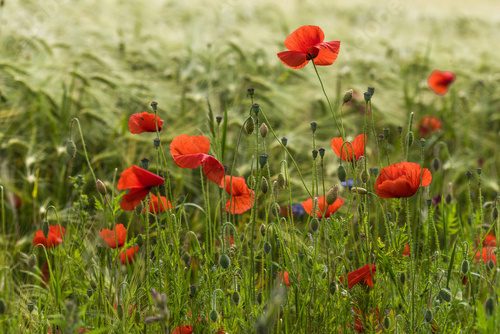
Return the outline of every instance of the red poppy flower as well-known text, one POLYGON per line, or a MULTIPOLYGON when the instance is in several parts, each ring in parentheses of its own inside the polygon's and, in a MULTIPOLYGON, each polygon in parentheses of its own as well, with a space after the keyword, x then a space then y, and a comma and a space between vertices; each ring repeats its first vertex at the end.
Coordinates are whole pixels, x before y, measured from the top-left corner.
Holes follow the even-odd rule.
POLYGON ((161 185, 164 183, 164 179, 157 175, 135 165, 133 165, 122 172, 117 186, 118 190, 128 190, 127 194, 123 196, 120 205, 123 210, 129 211, 134 209, 147 195, 152 187, 161 185))
POLYGON ((120 252, 120 260, 123 265, 131 263, 134 261, 135 255, 139 250, 139 246, 137 245, 133 245, 135 246, 130 247, 127 249, 120 252))
POLYGON ((229 176, 224 176, 224 183, 219 186, 226 188, 225 191, 232 197, 227 200, 225 209, 232 214, 241 214, 249 210, 253 206, 254 198, 254 190, 249 189, 244 178, 243 177, 229 176))
MULTIPOLYGON (((163 196, 157 197, 157 196, 151 193, 150 197, 149 208, 149 212, 155 213, 160 213, 172 209, 172 205, 170 201, 169 202, 165 196, 163 196)), ((143 212, 147 211, 144 208, 143 212)))
MULTIPOLYGON (((324 218, 328 218, 338 210, 344 203, 344 198, 339 197, 330 205, 325 209, 326 203, 325 198, 326 197, 322 196, 318 198, 318 205, 316 215, 317 218, 322 218, 324 213, 324 218)), ((314 199, 310 198, 301 203, 304 209, 310 216, 313 216, 313 200, 314 199)))
POLYGON ((447 93, 449 87, 455 80, 455 73, 448 71, 444 71, 434 70, 428 78, 428 85, 435 93, 439 95, 443 95, 447 93))
POLYGON ((175 327, 171 333, 172 334, 192 334, 193 332, 193 327, 190 325, 182 325, 175 327))
POLYGON ((314 64, 322 66, 329 65, 334 63, 338 55, 340 47, 340 41, 336 41, 324 42, 324 33, 320 27, 308 25, 306 26, 301 26, 290 34, 286 39, 284 43, 288 51, 279 52, 277 55, 284 64, 292 68, 297 69, 303 68, 311 60, 313 60, 314 64))
POLYGON ((350 290, 356 285, 360 283, 364 284, 372 289, 374 285, 373 279, 376 271, 376 267, 375 264, 368 264, 351 272, 347 274, 348 286, 350 290))
POLYGON ((137 113, 131 115, 128 122, 129 131, 133 134, 139 134, 145 132, 156 132, 156 122, 158 127, 158 131, 161 131, 163 124, 163 120, 157 116, 153 113, 145 112, 137 113))
POLYGON ((497 246, 496 237, 493 233, 488 233, 490 234, 486 235, 484 240, 483 241, 483 246, 486 247, 495 247, 497 246))
POLYGON ((122 224, 116 224, 116 226, 112 229, 114 230, 106 229, 102 229, 99 234, 100 236, 109 247, 112 248, 122 247, 125 243, 127 235, 127 231, 124 225, 122 224))
POLYGON ((201 166, 204 174, 208 179, 217 184, 220 184, 224 176, 224 167, 217 159, 207 153, 210 151, 210 139, 204 136, 191 136, 183 134, 173 139, 170 145, 170 152, 175 162, 179 167, 193 169, 201 166))
POLYGON ((411 252, 410 254, 410 245, 407 243, 406 243, 403 250, 402 255, 406 257, 410 256, 411 252))
POLYGON ((287 287, 290 287, 291 283, 290 282, 289 275, 288 271, 282 271, 284 272, 279 272, 278 275, 283 284, 287 287))
POLYGON ((420 136, 425 137, 436 131, 440 130, 442 127, 442 123, 440 119, 436 117, 432 116, 425 116, 420 120, 418 128, 420 136))
POLYGON ((352 161, 353 157, 357 160, 364 155, 365 142, 366 136, 363 134, 359 134, 361 135, 356 136, 352 142, 347 142, 344 144, 342 137, 336 137, 331 140, 331 146, 335 154, 343 160, 346 161, 352 161))
POLYGON ((43 230, 37 230, 34 236, 33 241, 33 246, 42 245, 47 248, 51 248, 57 246, 63 242, 63 237, 65 233, 65 228, 59 225, 50 225, 49 228, 47 238, 44 234, 43 230))
POLYGON ((495 252, 496 248, 497 247, 483 247, 483 248, 477 251, 475 255, 475 261, 480 263, 481 259, 486 265, 490 260, 496 265, 497 261, 495 252))
POLYGON ((420 185, 425 187, 431 183, 432 179, 431 172, 426 168, 422 169, 418 163, 408 162, 399 162, 382 168, 375 182, 375 191, 380 198, 394 198, 411 197, 416 193, 420 185))

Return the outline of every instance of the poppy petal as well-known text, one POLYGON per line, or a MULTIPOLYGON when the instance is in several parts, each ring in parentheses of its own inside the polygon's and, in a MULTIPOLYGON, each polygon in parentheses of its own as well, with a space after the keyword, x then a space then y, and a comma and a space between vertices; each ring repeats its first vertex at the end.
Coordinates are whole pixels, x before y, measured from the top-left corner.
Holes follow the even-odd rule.
POLYGON ((135 246, 130 247, 127 249, 120 252, 120 260, 122 264, 129 264, 133 262, 135 257, 135 255, 139 250, 139 246, 137 245, 133 245, 135 246))
POLYGON ((99 234, 100 236, 104 241, 110 248, 115 248, 123 246, 125 244, 127 233, 127 231, 123 224, 117 224, 114 228, 113 230, 107 229, 102 229, 99 234))
POLYGON ((430 185, 432 181, 432 175, 428 168, 424 168, 422 174, 422 180, 421 185, 425 187, 430 185))
POLYGON ((200 166, 204 160, 208 155, 203 153, 198 153, 200 154, 196 154, 178 155, 173 157, 174 161, 176 165, 182 168, 194 169, 200 166))
POLYGON ((309 48, 323 42, 324 38, 324 34, 321 28, 317 26, 310 25, 306 25, 300 27, 291 33, 286 39, 284 43, 288 50, 297 51, 307 53, 309 48))
POLYGON ((307 54, 302 52, 292 51, 282 51, 277 54, 277 55, 282 62, 286 65, 294 69, 300 69, 306 66, 309 61, 307 59, 307 54))
POLYGON ((149 188, 135 188, 137 189, 132 189, 122 197, 120 204, 120 206, 123 210, 128 211, 134 210, 137 205, 146 197, 149 192, 149 188))
POLYGON ((135 165, 133 165, 122 172, 117 186, 118 190, 123 190, 137 188, 141 188, 157 186, 164 184, 164 179, 157 175, 135 165))
POLYGON ((317 56, 313 60, 316 65, 324 66, 333 64, 337 58, 339 53, 340 47, 340 41, 332 41, 330 42, 326 42, 320 43, 317 47, 319 48, 319 52, 317 56))
POLYGON ((182 134, 173 139, 170 145, 170 151, 173 158, 180 155, 197 154, 201 153, 208 154, 210 149, 210 141, 208 137, 204 136, 193 136, 182 134))
POLYGON ((161 131, 163 124, 163 120, 159 117, 153 113, 145 112, 140 113, 136 113, 131 115, 128 122, 129 131, 133 134, 139 134, 145 132, 156 132, 156 122, 158 126, 158 131, 161 131))
POLYGON ((202 169, 205 176, 211 181, 217 184, 218 185, 220 184, 224 177, 225 171, 224 166, 215 158, 213 156, 207 155, 203 160, 202 165, 202 169))

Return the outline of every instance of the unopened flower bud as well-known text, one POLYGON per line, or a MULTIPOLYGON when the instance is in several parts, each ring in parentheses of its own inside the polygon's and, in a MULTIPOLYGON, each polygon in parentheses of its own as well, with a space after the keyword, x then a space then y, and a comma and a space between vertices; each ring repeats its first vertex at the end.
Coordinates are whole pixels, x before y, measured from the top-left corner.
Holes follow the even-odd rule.
POLYGON ((361 173, 360 177, 362 182, 365 183, 367 183, 369 178, 369 175, 366 169, 364 169, 361 173))
POLYGON ((5 303, 3 299, 0 299, 0 315, 4 314, 6 310, 6 308, 5 303))
POLYGON ((389 329, 391 324, 390 319, 387 315, 384 319, 383 323, 384 327, 386 330, 389 329))
POLYGON ((238 291, 234 291, 232 295, 231 294, 231 299, 234 304, 237 305, 239 304, 240 300, 240 293, 239 295, 238 291))
POLYGON ((491 297, 489 297, 486 301, 484 305, 486 313, 488 316, 492 316, 494 313, 495 304, 495 300, 491 297))
POLYGON ((266 154, 261 154, 259 157, 259 163, 261 168, 263 168, 266 164, 268 160, 268 155, 266 154))
POLYGON ((254 127, 254 122, 252 118, 253 117, 248 117, 246 121, 245 122, 245 127, 244 125, 245 132, 249 135, 253 133, 255 126, 254 127))
POLYGON ((493 221, 497 221, 496 220, 498 217, 498 208, 496 207, 494 207, 492 211, 491 216, 493 221))
POLYGON ((260 110, 260 105, 256 103, 255 102, 252 106, 252 113, 253 111, 255 115, 259 115, 258 114, 260 110))
POLYGON ((219 265, 224 269, 226 269, 230 267, 231 261, 228 255, 226 254, 222 254, 219 259, 219 265))
POLYGON ((412 146, 414 139, 414 135, 412 131, 409 131, 407 135, 407 146, 410 147, 412 146))
POLYGON ((194 298, 195 297, 197 292, 197 288, 196 285, 190 285, 189 290, 189 296, 190 298, 194 298))
POLYGON ((468 273, 469 269, 469 261, 467 260, 463 260, 461 266, 461 271, 463 275, 464 273, 464 275, 468 273))
POLYGON ((42 224, 42 231, 46 239, 47 237, 48 239, 49 227, 49 222, 46 220, 44 220, 42 224))
POLYGON ((438 171, 440 169, 441 163, 439 158, 434 158, 432 162, 432 166, 434 171, 438 171))
POLYGON ((311 230, 312 232, 316 232, 318 230, 319 226, 319 222, 317 218, 315 218, 311 220, 311 226, 310 224, 311 230))
POLYGON ((343 165, 340 165, 338 168, 337 172, 339 180, 342 182, 345 182, 346 178, 346 171, 343 165))
POLYGON ((286 186, 286 181, 284 176, 283 173, 279 173, 277 179, 278 184, 280 188, 284 189, 286 186))
POLYGON ((449 193, 448 193, 445 198, 445 200, 446 204, 450 204, 452 200, 452 195, 449 193))
POLYGON ((317 128, 317 123, 316 121, 312 121, 310 124, 311 130, 313 134, 316 132, 317 128))
POLYGON ((403 284, 405 284, 406 279, 405 274, 403 271, 400 275, 400 282, 403 284))
POLYGON ((267 193, 269 188, 269 184, 266 178, 264 177, 262 177, 261 186, 261 191, 264 195, 265 194, 267 193))
POLYGON ((156 112, 158 107, 158 103, 156 101, 152 101, 150 104, 151 107, 154 112, 156 112))
POLYGON ((215 118, 218 125, 220 125, 223 119, 223 117, 221 115, 217 115, 215 118))
POLYGON ((319 148, 318 150, 319 154, 322 159, 324 158, 325 152, 326 150, 323 148, 319 148))
POLYGON ((351 192, 352 192, 363 195, 366 194, 367 194, 367 189, 360 187, 353 187, 351 188, 351 192))
POLYGON ((343 104, 347 103, 351 101, 353 96, 353 91, 354 90, 350 89, 346 91, 343 97, 343 104))
POLYGON ((450 290, 446 288, 442 288, 439 292, 438 296, 439 298, 440 299, 446 302, 450 302, 451 300, 451 292, 450 290))
POLYGON ((424 319, 427 323, 431 323, 433 319, 433 314, 431 310, 429 309, 427 309, 424 314, 424 319))
POLYGON ((282 137, 281 140, 282 145, 286 147, 288 142, 288 141, 287 137, 282 137))
POLYGON ((262 123, 259 130, 262 138, 265 138, 267 136, 268 132, 268 128, 266 124, 264 123, 262 123))
POLYGON ((326 194, 326 203, 329 205, 333 204, 336 200, 338 197, 339 188, 338 185, 334 185, 336 186, 331 187, 326 194))
POLYGON ((265 224, 263 224, 259 227, 261 228, 259 229, 262 236, 265 236, 266 234, 266 229, 267 229, 265 224))
POLYGON ((209 314, 209 317, 212 322, 216 322, 218 320, 219 316, 217 311, 213 309, 212 309, 209 314))
POLYGON ((96 188, 99 193, 103 195, 105 195, 107 192, 106 186, 104 182, 102 180, 98 179, 97 178, 96 184, 96 188))
POLYGON ((71 139, 67 141, 66 146, 66 151, 70 158, 75 158, 77 150, 77 148, 73 140, 71 139))
POLYGON ((264 252, 265 254, 269 254, 271 252, 272 248, 269 242, 265 242, 264 245, 264 252))

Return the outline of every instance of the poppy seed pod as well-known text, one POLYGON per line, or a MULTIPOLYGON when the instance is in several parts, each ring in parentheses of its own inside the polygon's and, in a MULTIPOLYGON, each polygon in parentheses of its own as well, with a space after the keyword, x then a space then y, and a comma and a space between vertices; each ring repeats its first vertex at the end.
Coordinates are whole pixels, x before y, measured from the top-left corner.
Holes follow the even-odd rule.
POLYGON ((317 128, 317 123, 316 121, 312 121, 310 124, 311 130, 313 134, 316 132, 317 128))
POLYGON ((337 199, 338 197, 339 189, 338 185, 334 185, 336 186, 331 187, 326 194, 326 201, 328 205, 332 205, 337 199))
POLYGON ((262 123, 259 129, 260 133, 262 138, 265 138, 267 136, 268 132, 268 128, 266 124, 264 123, 262 123))
POLYGON ((230 267, 231 261, 228 255, 226 254, 222 254, 219 259, 219 265, 224 269, 226 269, 230 267))
POLYGON ((154 147, 157 148, 160 146, 161 142, 159 138, 155 138, 153 141, 154 147))
POLYGON ((269 184, 266 178, 264 177, 262 177, 261 186, 261 191, 264 195, 265 194, 267 193, 269 188, 269 184))
POLYGON ((312 157, 314 161, 316 159, 318 155, 318 151, 316 150, 312 150, 312 157))
POLYGON ((151 107, 154 112, 156 112, 158 108, 158 102, 154 101, 153 100, 150 104, 151 107))
POLYGON ((209 317, 212 322, 216 322, 217 321, 219 317, 218 312, 214 309, 213 308, 210 312, 209 317))
POLYGON ((105 183, 102 180, 98 179, 97 179, 96 184, 96 188, 99 193, 103 195, 105 195, 107 192, 105 183))
POLYGON ((215 118, 216 121, 218 125, 220 125, 223 119, 224 118, 220 115, 217 115, 215 118))
POLYGON ((149 165, 149 159, 145 158, 144 158, 142 159, 141 159, 140 163, 140 167, 146 170, 148 169, 149 165))
POLYGON ((231 299, 234 304, 237 305, 239 304, 240 300, 240 294, 236 291, 235 290, 231 296, 231 299))
POLYGON ((261 154, 259 157, 259 163, 261 168, 263 168, 266 164, 268 160, 268 155, 266 154, 261 154))
POLYGON ((254 124, 252 117, 248 117, 246 121, 245 120, 245 124, 244 128, 246 133, 247 134, 249 135, 253 133, 255 127, 254 124))
POLYGON ((343 97, 343 104, 347 103, 351 101, 353 96, 353 91, 354 90, 350 89, 346 91, 343 97))
POLYGON ((323 159, 325 154, 325 149, 323 148, 319 148, 318 151, 321 158, 323 159))
POLYGON ((251 87, 247 89, 247 93, 250 98, 252 98, 254 96, 255 90, 255 89, 251 87))
POLYGON ((372 97, 374 95, 375 89, 374 87, 369 87, 368 86, 367 91, 370 95, 372 97))
POLYGON ((253 113, 256 115, 258 115, 258 114, 260 110, 260 105, 256 103, 255 102, 252 106, 252 108, 251 108, 253 113))
POLYGON ((281 140, 282 145, 286 147, 288 142, 288 141, 287 137, 282 137, 281 140))
POLYGON ((337 172, 339 180, 342 182, 345 182, 346 180, 346 171, 343 165, 340 165, 338 168, 337 172))
POLYGON ((364 98, 365 102, 369 102, 371 100, 371 96, 369 92, 364 92, 364 98))

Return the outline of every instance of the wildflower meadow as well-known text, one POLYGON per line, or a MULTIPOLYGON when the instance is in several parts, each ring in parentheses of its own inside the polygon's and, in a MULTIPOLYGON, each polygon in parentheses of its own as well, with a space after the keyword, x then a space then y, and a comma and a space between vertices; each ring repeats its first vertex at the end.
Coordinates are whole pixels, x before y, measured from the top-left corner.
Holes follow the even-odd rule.
POLYGON ((1 0, 0 15, 0 333, 228 333, 500 333, 498 244, 500 233, 499 205, 500 135, 500 67, 497 54, 500 5, 493 0, 463 1, 296 1, 146 1, 142 2, 49 0, 45 2, 1 0))

